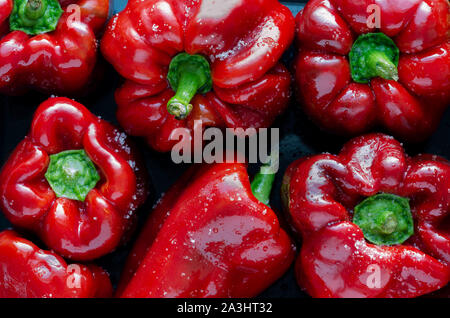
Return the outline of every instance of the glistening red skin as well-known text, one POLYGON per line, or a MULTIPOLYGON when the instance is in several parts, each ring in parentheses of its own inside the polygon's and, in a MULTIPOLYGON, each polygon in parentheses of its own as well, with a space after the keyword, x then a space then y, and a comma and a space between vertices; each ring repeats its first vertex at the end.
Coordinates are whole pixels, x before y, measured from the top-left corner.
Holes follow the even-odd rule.
POLYGON ((268 127, 279 114, 283 112, 288 103, 290 95, 290 74, 278 61, 293 39, 295 23, 290 10, 275 0, 249 0, 241 2, 216 2, 208 0, 180 1, 171 0, 157 1, 153 0, 128 2, 126 9, 114 17, 109 23, 101 44, 102 52, 106 58, 126 80, 124 85, 115 92, 118 106, 117 118, 128 134, 145 137, 151 147, 161 152, 170 151, 178 141, 169 140, 174 128, 188 128, 192 136, 193 120, 202 120, 205 127, 253 128, 268 127), (181 52, 202 55, 209 60, 212 72, 213 90, 205 95, 197 94, 192 101, 193 110, 186 120, 177 120, 166 111, 167 103, 174 94, 166 79, 169 65, 173 57, 181 52))
POLYGON ((120 297, 250 297, 255 296, 268 287, 286 271, 294 258, 294 250, 291 240, 280 226, 274 212, 256 199, 252 193, 245 165, 230 163, 193 167, 167 192, 152 212, 127 260, 116 295, 120 297))
POLYGON ((378 125, 383 126, 400 138, 410 141, 420 141, 431 135, 436 128, 444 111, 450 104, 450 6, 447 0, 365 0, 361 1, 337 0, 311 0, 296 17, 297 29, 296 39, 299 47, 299 53, 295 63, 295 71, 299 100, 308 115, 322 128, 343 135, 358 135, 378 125), (348 56, 354 41, 359 35, 367 32, 382 32, 392 38, 400 50, 400 59, 398 67, 399 81, 374 78, 367 84, 355 83, 351 77, 348 56), (381 26, 379 30, 369 28, 366 23, 367 19, 372 12, 366 13, 370 4, 377 4, 380 9, 381 26))
POLYGON ((371 134, 353 139, 346 144, 339 155, 326 154, 303 158, 291 164, 285 175, 282 188, 283 200, 295 229, 301 234, 303 241, 301 252, 296 264, 296 272, 299 283, 312 297, 416 297, 439 289, 448 283, 450 276, 450 227, 448 222, 450 214, 450 165, 445 159, 429 155, 424 155, 411 158, 405 154, 400 144, 394 138, 381 134, 371 134), (415 226, 414 235, 402 245, 378 246, 366 242, 362 230, 351 221, 353 208, 363 199, 380 192, 390 193, 409 198, 415 226), (368 281, 374 269, 371 265, 378 265, 381 276, 379 288, 370 288, 368 281))
POLYGON ((64 11, 55 30, 48 33, 31 36, 21 31, 9 31, 9 19, 13 6, 13 0, 0 0, 0 59, 2 67, 0 69, 0 93, 11 95, 19 95, 25 93, 28 89, 33 89, 48 93, 66 95, 82 94, 89 84, 92 75, 97 61, 97 42, 96 35, 98 35, 107 19, 109 10, 109 0, 65 0, 59 1, 64 11), (78 5, 78 11, 73 5, 78 5))
POLYGON ((0 233, 0 298, 104 298, 112 296, 112 286, 107 273, 102 269, 94 265, 67 264, 62 257, 52 252, 41 250, 31 242, 21 237, 13 231, 7 230, 0 233))
POLYGON ((66 98, 50 98, 41 104, 34 115, 30 133, 17 147, 5 165, 0 175, 0 205, 7 218, 15 225, 35 232, 53 250, 65 257, 77 260, 92 260, 112 251, 131 227, 134 219, 134 212, 145 200, 148 195, 145 170, 127 136, 109 124, 90 113, 83 105, 66 98), (57 197, 44 176, 49 164, 49 155, 83 148, 96 166, 101 179, 88 194, 84 202, 57 197))

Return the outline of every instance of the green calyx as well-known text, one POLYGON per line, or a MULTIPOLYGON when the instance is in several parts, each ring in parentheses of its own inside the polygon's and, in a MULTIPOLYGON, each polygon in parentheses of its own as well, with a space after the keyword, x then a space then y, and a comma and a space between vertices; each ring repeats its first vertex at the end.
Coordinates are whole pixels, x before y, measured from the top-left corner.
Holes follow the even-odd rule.
POLYGON ((173 115, 178 119, 185 119, 190 113, 193 107, 191 101, 197 93, 204 94, 208 92, 212 89, 212 81, 210 65, 206 59, 200 55, 190 55, 186 53, 180 53, 172 59, 169 68, 167 78, 172 88, 176 93, 174 97, 170 99, 167 105, 168 112, 173 115))
POLYGON ((399 80, 397 67, 399 60, 399 49, 391 38, 382 33, 369 33, 359 36, 353 45, 349 55, 351 74, 354 81, 360 83, 368 83, 372 78, 379 77, 390 80, 399 80))
POLYGON ((367 198, 355 207, 353 221, 357 225, 361 228, 366 239, 371 242, 378 245, 392 245, 401 244, 414 234, 414 225, 411 213, 408 199, 396 195, 383 193, 367 198))
POLYGON ((41 34, 55 30, 58 22, 63 12, 59 3, 57 0, 14 0, 14 5, 13 10, 10 16, 10 30, 19 30, 31 35, 41 34))
POLYGON ((55 154, 50 156, 50 163, 45 176, 46 179, 55 193, 57 197, 62 197, 74 200, 84 201, 89 192, 95 187, 100 178, 95 166, 84 150, 70 150, 55 154))

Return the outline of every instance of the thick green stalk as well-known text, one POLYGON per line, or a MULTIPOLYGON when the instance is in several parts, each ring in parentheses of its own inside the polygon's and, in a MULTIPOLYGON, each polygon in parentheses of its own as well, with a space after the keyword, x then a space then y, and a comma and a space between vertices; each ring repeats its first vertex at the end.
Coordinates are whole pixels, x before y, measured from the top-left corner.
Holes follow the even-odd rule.
POLYGON ((368 83, 372 78, 379 77, 390 80, 398 80, 399 78, 397 69, 399 58, 399 50, 394 41, 384 34, 382 33, 370 33, 359 36, 354 43, 349 56, 351 74, 354 81, 360 83, 368 83))
POLYGON ((275 179, 275 175, 269 165, 263 165, 260 170, 255 176, 251 185, 252 192, 257 199, 261 202, 268 206, 270 202, 270 196, 273 185, 275 179))
POLYGON ((167 105, 167 111, 178 119, 185 119, 190 113, 193 107, 191 101, 197 93, 204 94, 208 92, 212 89, 212 80, 210 67, 208 61, 202 55, 190 55, 186 53, 181 53, 173 58, 169 67, 167 78, 172 88, 176 93, 174 97, 170 99, 167 105))
POLYGON ((63 12, 58 1, 56 0, 14 0, 14 5, 13 10, 10 16, 10 30, 19 30, 31 35, 35 35, 50 32, 56 29, 57 24, 63 12))

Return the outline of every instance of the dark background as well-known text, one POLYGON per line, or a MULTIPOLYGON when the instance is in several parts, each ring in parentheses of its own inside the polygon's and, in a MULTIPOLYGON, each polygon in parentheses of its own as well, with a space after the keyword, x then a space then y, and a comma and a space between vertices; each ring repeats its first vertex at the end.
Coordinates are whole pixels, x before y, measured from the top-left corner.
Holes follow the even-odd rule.
MULTIPOLYGON (((271 205, 276 211, 281 211, 280 188, 282 176, 288 164, 301 156, 325 152, 337 153, 347 139, 331 135, 321 131, 311 123, 301 111, 293 99, 289 108, 284 115, 277 119, 274 126, 280 128, 280 169, 272 195, 271 205)), ((17 97, 0 96, 0 165, 3 165, 12 151, 28 132, 33 114, 38 105, 48 97, 37 93, 30 93, 25 96, 17 97)), ((188 166, 173 164, 169 154, 160 154, 152 150, 141 140, 136 140, 144 155, 152 184, 152 193, 144 207, 139 210, 139 225, 142 226, 154 203, 175 181, 188 166)), ((95 114, 111 122, 117 124, 115 117, 116 106, 113 95, 114 90, 120 83, 120 78, 111 67, 106 66, 106 73, 103 79, 88 97, 76 98, 95 114)), ((444 116, 438 129, 430 139, 421 144, 404 144, 410 155, 420 153, 431 153, 443 156, 450 159, 450 108, 444 116)), ((308 297, 297 287, 292 267, 283 277, 260 296, 267 297, 308 297)), ((123 264, 133 241, 121 248, 95 262, 108 270, 115 285, 118 281, 123 264)), ((301 1, 283 1, 293 11, 294 16, 304 5, 301 1)), ((112 0, 112 11, 118 12, 125 6, 126 0, 112 0)), ((11 226, 1 213, 0 215, 0 231, 11 226)), ((289 67, 294 53, 292 47, 285 55, 284 60, 289 67)), ((32 238, 39 246, 46 248, 36 238, 32 238)), ((251 166, 249 171, 254 172, 257 167, 251 166)))

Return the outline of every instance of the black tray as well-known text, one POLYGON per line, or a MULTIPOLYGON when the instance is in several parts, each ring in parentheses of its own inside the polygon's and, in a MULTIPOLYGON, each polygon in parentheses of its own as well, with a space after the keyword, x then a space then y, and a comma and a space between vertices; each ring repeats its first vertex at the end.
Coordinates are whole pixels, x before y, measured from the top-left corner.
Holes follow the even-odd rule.
MULTIPOLYGON (((272 195, 271 205, 276 211, 281 211, 280 188, 282 176, 288 164, 301 156, 324 152, 338 152, 346 140, 323 132, 313 125, 299 109, 293 100, 287 112, 275 121, 274 127, 279 127, 281 144, 280 153, 280 169, 272 195)), ((0 96, 0 166, 4 163, 12 151, 28 132, 33 114, 38 105, 48 97, 37 93, 30 93, 25 96, 17 97, 0 96)), ((150 211, 153 204, 186 169, 187 165, 176 165, 171 162, 170 154, 160 154, 152 150, 140 139, 136 140, 144 155, 152 183, 153 191, 145 206, 139 211, 139 227, 143 224, 150 211)), ((93 94, 77 100, 87 106, 95 114, 107 120, 116 124, 115 114, 116 106, 114 101, 113 92, 120 82, 120 78, 111 67, 107 67, 106 75, 103 81, 93 94)), ((431 153, 443 156, 450 159, 450 110, 445 114, 437 131, 424 143, 415 145, 405 144, 406 149, 411 154, 424 153, 431 153)), ((286 274, 260 296, 265 297, 308 297, 299 288, 296 283, 292 267, 286 274)), ((110 273, 113 284, 117 284, 124 262, 134 240, 119 249, 95 262, 100 265, 110 273)), ((296 15, 306 2, 292 1, 283 1, 296 15)), ((126 0, 112 0, 112 11, 118 12, 125 6, 126 0)), ((0 213, 0 231, 12 226, 0 213)), ((285 62, 289 67, 294 53, 293 47, 284 57, 285 62)), ((32 240, 43 247, 36 238, 32 240)), ((255 171, 255 167, 250 167, 251 171, 255 171)))

